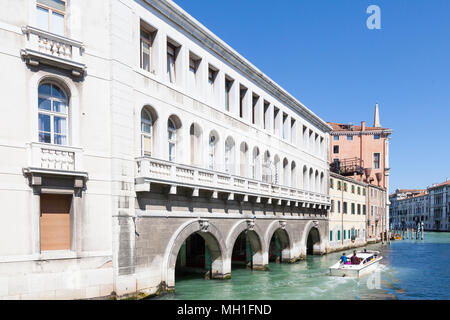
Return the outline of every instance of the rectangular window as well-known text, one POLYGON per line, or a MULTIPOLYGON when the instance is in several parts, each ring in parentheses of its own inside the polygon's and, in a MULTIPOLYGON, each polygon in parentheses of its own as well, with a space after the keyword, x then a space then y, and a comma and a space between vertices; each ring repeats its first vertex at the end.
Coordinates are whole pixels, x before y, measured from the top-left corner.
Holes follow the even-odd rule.
POLYGON ((343 202, 343 213, 346 214, 347 214, 347 202, 343 202))
POLYGON ((348 135, 347 138, 348 141, 353 141, 353 136, 352 135, 348 135))
POLYGON ((357 214, 360 215, 361 213, 361 204, 358 204, 357 207, 357 214))
POLYGON ((295 144, 296 133, 295 129, 296 127, 296 123, 295 119, 292 119, 291 117, 291 127, 290 136, 291 140, 290 138, 292 144, 295 144))
POLYGON ((334 154, 338 154, 339 152, 339 147, 340 146, 337 145, 333 146, 333 152, 334 154))
POLYGON ((340 201, 336 202, 338 203, 338 208, 337 213, 341 213, 341 202, 340 201))
POLYGON ((253 94, 252 97, 252 124, 259 125, 259 112, 258 108, 259 96, 255 94, 253 94))
POLYGON ((374 135, 374 140, 379 140, 380 139, 380 135, 374 135))
POLYGON ((288 115, 284 113, 283 114, 283 120, 282 137, 283 139, 287 139, 288 137, 288 132, 287 134, 288 128, 288 122, 287 124, 288 115))
POLYGON ((351 203, 351 214, 355 214, 355 203, 351 203))
POLYGON ((330 231, 330 241, 332 241, 333 240, 332 231, 330 231))
POLYGON ((330 212, 334 212, 334 200, 331 200, 331 205, 330 212))
POLYGON ((353 184, 351 187, 351 193, 353 193, 354 195, 355 191, 355 187, 353 184))
POLYGON ((68 195, 41 194, 40 199, 40 247, 41 251, 60 250, 71 250, 70 232, 71 230, 70 219, 72 196, 68 195))
MULTIPOLYGON (((208 67, 208 84, 209 96, 213 98, 214 101, 216 96, 215 91, 216 91, 215 86, 216 81, 218 72, 218 70, 213 67, 210 64, 208 67)), ((215 100, 214 103, 216 102, 215 100)))
POLYGON ((338 230, 337 235, 338 239, 337 239, 339 242, 341 235, 340 234, 340 230, 338 230))
POLYGON ((225 77, 225 109, 226 111, 230 111, 231 101, 231 91, 233 83, 233 80, 227 77, 225 77))
POLYGON ((347 231, 343 230, 343 239, 346 240, 346 232, 347 231))
POLYGON ((337 184, 337 190, 342 190, 342 186, 341 181, 338 181, 337 184))
POLYGON ((244 118, 244 114, 246 106, 246 101, 245 101, 248 89, 245 87, 241 85, 240 86, 240 101, 239 116, 242 118, 244 118))
POLYGON ((37 0, 36 3, 36 15, 37 27, 40 29, 63 36, 65 35, 65 22, 66 0, 37 0))
POLYGON ((331 177, 330 179, 330 188, 333 189, 334 187, 334 181, 331 177))
POLYGON ((380 167, 380 153, 374 153, 373 156, 373 168, 375 169, 379 169, 380 167))
POLYGON ((347 183, 344 183, 344 192, 347 192, 347 183))
POLYGON ((357 194, 360 195, 361 195, 361 189, 359 186, 357 189, 357 194))
POLYGON ((269 127, 269 111, 270 103, 266 101, 264 101, 264 117, 263 121, 264 121, 263 125, 265 130, 267 130, 269 127))
POLYGON ((181 47, 180 46, 175 44, 172 40, 168 40, 167 43, 167 73, 168 79, 170 83, 176 83, 177 81, 177 57, 181 47))
POLYGON ((335 135, 334 137, 333 135, 333 140, 335 141, 339 141, 339 136, 335 135))
POLYGON ((278 136, 279 136, 280 133, 279 122, 280 109, 276 107, 274 107, 274 120, 273 118, 274 134, 278 136))
POLYGON ((144 25, 141 20, 140 35, 140 68, 149 72, 153 72, 152 64, 153 54, 153 43, 156 32, 156 29, 152 28, 148 25, 144 25))
POLYGON ((366 205, 363 205, 362 209, 363 207, 363 215, 366 215, 366 205))
POLYGON ((197 86, 198 81, 197 76, 198 70, 202 59, 193 53, 191 51, 189 54, 189 62, 188 77, 189 87, 194 91, 197 86))

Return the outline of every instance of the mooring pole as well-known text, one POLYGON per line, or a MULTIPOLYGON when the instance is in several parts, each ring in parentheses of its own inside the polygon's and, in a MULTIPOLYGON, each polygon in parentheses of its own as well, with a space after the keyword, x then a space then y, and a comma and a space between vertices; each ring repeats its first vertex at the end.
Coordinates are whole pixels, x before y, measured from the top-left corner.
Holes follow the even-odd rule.
POLYGON ((424 240, 424 225, 422 221, 421 226, 421 240, 424 240))

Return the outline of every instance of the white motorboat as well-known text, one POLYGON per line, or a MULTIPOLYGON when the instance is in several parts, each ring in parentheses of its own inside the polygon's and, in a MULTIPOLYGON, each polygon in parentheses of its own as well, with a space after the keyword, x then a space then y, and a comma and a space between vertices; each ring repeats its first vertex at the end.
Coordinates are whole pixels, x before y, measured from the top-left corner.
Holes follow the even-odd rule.
POLYGON ((350 264, 350 257, 347 256, 348 261, 345 265, 341 260, 329 268, 331 276, 354 277, 360 277, 375 270, 380 262, 383 258, 378 251, 370 251, 359 251, 355 254, 359 259, 359 264, 350 264))

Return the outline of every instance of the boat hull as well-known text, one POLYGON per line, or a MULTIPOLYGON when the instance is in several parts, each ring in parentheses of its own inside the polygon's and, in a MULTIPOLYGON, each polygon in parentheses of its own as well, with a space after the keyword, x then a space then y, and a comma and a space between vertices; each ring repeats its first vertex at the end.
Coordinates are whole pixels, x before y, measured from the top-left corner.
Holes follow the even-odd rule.
POLYGON ((368 263, 368 264, 362 266, 346 265, 343 266, 341 265, 330 267, 330 275, 332 276, 347 277, 351 277, 358 278, 363 276, 376 270, 380 260, 382 260, 382 256, 373 261, 368 263))

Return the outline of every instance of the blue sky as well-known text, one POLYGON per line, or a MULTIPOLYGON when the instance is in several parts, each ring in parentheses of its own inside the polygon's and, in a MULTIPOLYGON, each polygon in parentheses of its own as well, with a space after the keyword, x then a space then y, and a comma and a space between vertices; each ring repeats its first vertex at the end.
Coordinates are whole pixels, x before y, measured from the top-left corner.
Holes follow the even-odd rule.
POLYGON ((391 189, 425 187, 450 177, 450 0, 375 0, 371 1, 349 0, 278 0, 175 0, 176 3, 322 118, 327 121, 359 124, 361 120, 366 120, 368 125, 373 125, 374 104, 378 102, 380 106, 381 126, 394 129, 390 146, 391 189), (380 6, 382 30, 369 30, 366 26, 367 15, 366 10, 372 4, 380 6))

